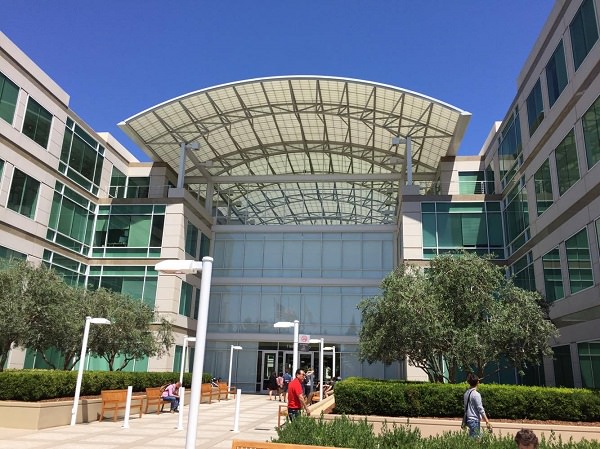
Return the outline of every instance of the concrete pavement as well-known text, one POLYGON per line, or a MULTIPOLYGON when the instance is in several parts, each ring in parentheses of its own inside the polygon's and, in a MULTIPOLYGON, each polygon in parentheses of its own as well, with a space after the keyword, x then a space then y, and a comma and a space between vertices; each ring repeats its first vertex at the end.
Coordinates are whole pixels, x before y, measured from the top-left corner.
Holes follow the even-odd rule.
MULTIPOLYGON (((31 430, 0 428, 0 449, 56 448, 67 449, 100 449, 185 448, 188 405, 184 408, 183 423, 183 430, 177 430, 179 415, 166 412, 159 415, 155 413, 144 414, 141 418, 132 415, 127 429, 123 428, 123 419, 114 422, 109 420, 39 430, 31 430)), ((276 436, 277 414, 278 406, 284 402, 269 401, 267 396, 255 394, 241 394, 240 406, 239 433, 233 432, 234 426, 235 399, 200 404, 196 447, 204 449, 215 448, 223 449, 230 448, 232 439, 241 439, 263 441, 269 441, 276 436)))

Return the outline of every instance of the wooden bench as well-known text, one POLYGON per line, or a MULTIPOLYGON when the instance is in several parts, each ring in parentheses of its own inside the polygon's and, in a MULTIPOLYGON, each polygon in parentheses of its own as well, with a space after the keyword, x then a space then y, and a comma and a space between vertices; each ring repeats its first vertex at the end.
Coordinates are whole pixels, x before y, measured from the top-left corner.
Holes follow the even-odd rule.
POLYGON ((151 387, 146 389, 146 400, 144 413, 147 414, 149 406, 156 405, 156 413, 159 414, 163 411, 165 405, 171 402, 163 400, 161 390, 160 392, 160 387, 151 387))
POLYGON ((200 399, 201 403, 204 398, 208 398, 208 403, 210 404, 214 396, 215 397, 220 401, 220 397, 218 388, 214 387, 211 383, 202 383, 201 386, 201 397, 200 399))
POLYGON ((287 404, 285 405, 279 405, 278 410, 278 422, 277 426, 278 428, 282 426, 286 421, 288 417, 288 409, 287 404), (283 419, 283 424, 282 421, 282 417, 283 419))
POLYGON ((225 399, 229 399, 229 395, 236 396, 236 390, 235 386, 231 387, 228 386, 227 383, 223 382, 219 382, 218 385, 218 390, 219 398, 220 400, 222 396, 225 399))
MULTIPOLYGON (((101 396, 102 404, 99 418, 99 422, 103 420, 106 411, 109 411, 113 413, 113 422, 117 420, 119 410, 126 410, 127 390, 101 390, 101 396)), ((130 410, 139 409, 139 416, 141 419, 142 413, 142 407, 143 399, 138 397, 139 398, 132 398, 130 410)))
MULTIPOLYGON (((262 441, 255 441, 237 440, 233 439, 231 449, 335 449, 337 448, 322 446, 305 445, 301 444, 281 443, 268 442, 262 441)), ((346 448, 340 448, 343 449, 348 449, 346 448)))

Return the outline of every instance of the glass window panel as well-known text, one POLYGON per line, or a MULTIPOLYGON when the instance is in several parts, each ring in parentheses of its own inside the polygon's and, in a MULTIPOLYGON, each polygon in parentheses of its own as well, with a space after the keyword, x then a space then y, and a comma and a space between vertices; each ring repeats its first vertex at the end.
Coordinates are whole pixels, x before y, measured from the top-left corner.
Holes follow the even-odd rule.
POLYGON ((52 115, 31 97, 28 100, 27 108, 24 119, 22 132, 41 146, 47 149, 52 120, 52 115))
POLYGON ((29 218, 34 218, 40 183, 18 169, 14 168, 13 177, 10 191, 7 203, 7 207, 29 218))
POLYGON ((536 197, 537 214, 540 215, 553 204, 553 195, 549 160, 547 159, 537 171, 534 176, 535 191, 536 197))
POLYGON ((19 92, 18 86, 8 79, 4 74, 0 73, 0 118, 11 124, 13 123, 14 115, 19 92))
POLYGON ((542 261, 545 287, 546 301, 551 302, 564 297, 564 291, 563 287, 559 249, 556 248, 542 257, 542 261))
POLYGON ((593 280, 591 262, 588 244, 587 230, 585 228, 565 242, 570 283, 570 288, 572 294, 589 287, 593 286, 593 280))
POLYGON ((551 108, 566 86, 568 82, 563 42, 562 39, 549 61, 545 69, 549 102, 551 108))
POLYGON ((573 184, 579 180, 579 171, 576 147, 575 144, 574 130, 571 130, 562 142, 558 146, 555 151, 556 166, 559 186, 559 194, 563 195, 573 184))
POLYGON ((438 238, 440 247, 451 247, 455 248, 462 247, 462 223, 460 214, 438 214, 438 238))
POLYGON ((588 170, 592 168, 600 159, 600 96, 583 116, 582 121, 583 128, 588 170))
POLYGON ((527 111, 529 127, 529 132, 531 136, 543 120, 544 116, 541 86, 539 78, 534 87, 528 97, 526 101, 527 107, 527 111))
POLYGON ((130 231, 127 246, 134 247, 147 247, 149 243, 150 231, 152 216, 132 216, 131 218, 130 231))
POLYGON ((598 38, 598 32, 593 0, 584 0, 584 1, 575 15, 569 27, 575 70, 577 70, 597 40, 598 38))

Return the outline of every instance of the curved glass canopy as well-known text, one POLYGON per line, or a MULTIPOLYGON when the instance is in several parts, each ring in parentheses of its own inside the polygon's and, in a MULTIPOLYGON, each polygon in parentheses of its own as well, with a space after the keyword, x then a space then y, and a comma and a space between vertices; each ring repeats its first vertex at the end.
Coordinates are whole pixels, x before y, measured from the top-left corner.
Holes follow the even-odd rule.
POLYGON ((470 117, 469 113, 432 98, 396 87, 352 79, 314 76, 290 76, 248 80, 207 88, 164 102, 123 121, 119 125, 153 160, 165 162, 178 173, 182 143, 198 143, 198 150, 188 150, 185 163, 185 187, 208 201, 219 223, 272 224, 378 224, 393 223, 397 215, 402 186, 406 181, 406 138, 410 136, 412 178, 415 184, 430 185, 438 175, 438 165, 442 157, 455 155, 470 117))

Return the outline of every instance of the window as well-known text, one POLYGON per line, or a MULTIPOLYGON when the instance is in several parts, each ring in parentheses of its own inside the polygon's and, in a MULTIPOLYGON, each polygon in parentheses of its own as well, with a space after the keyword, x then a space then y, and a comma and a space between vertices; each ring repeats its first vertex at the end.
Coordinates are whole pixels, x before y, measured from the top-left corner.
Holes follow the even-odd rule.
POLYGON ((104 148, 93 138, 79 126, 70 119, 67 119, 59 166, 61 173, 65 174, 72 180, 87 190, 95 194, 98 192, 104 158, 104 148))
POLYGON ((588 170, 592 168, 600 159, 600 96, 583 116, 582 121, 588 170))
POLYGON ((550 168, 549 163, 549 159, 547 159, 537 171, 534 176, 535 192, 536 196, 537 214, 540 215, 553 204, 553 193, 552 189, 550 168))
POLYGON ((519 117, 519 113, 516 109, 514 114, 509 118, 505 127, 500 132, 500 139, 498 151, 499 169, 501 179, 505 186, 513 176, 516 169, 516 163, 522 150, 522 144, 519 117))
POLYGON ((575 142, 574 132, 572 129, 555 151, 556 166, 559 188, 559 194, 562 196, 575 182, 579 180, 579 170, 575 142))
POLYGON ((193 286, 190 284, 183 281, 182 282, 180 294, 179 314, 184 315, 189 317, 191 316, 192 296, 193 286))
POLYGON ((593 279, 591 262, 588 242, 587 229, 585 228, 565 242, 567 254, 567 259, 571 294, 576 293, 593 285, 593 279))
POLYGON ((150 180, 149 177, 130 177, 128 180, 127 194, 127 198, 147 198, 149 193, 149 184, 150 180))
POLYGON ((569 27, 575 70, 577 70, 595 43, 598 39, 598 33, 594 7, 593 0, 585 0, 575 15, 569 27))
POLYGON ((522 181, 511 190, 507 196, 504 212, 505 232, 507 244, 511 244, 513 251, 523 245, 528 238, 525 232, 529 226, 529 222, 527 196, 527 189, 522 181))
POLYGON ((12 183, 7 203, 7 207, 17 212, 30 218, 34 218, 40 184, 39 182, 19 170, 15 168, 13 175, 12 183))
POLYGON ((564 291, 562 279, 560 255, 558 247, 542 256, 543 273, 544 275, 545 292, 546 302, 552 302, 564 297, 564 291))
POLYGON ((554 52, 545 69, 549 103, 551 108, 564 89, 568 82, 565 59, 563 42, 561 41, 554 52))
POLYGON ((125 198, 125 189, 127 178, 120 170, 113 166, 112 174, 111 179, 111 184, 109 188, 109 196, 113 198, 125 198))
POLYGON ((514 284, 518 287, 531 291, 536 291, 535 276, 532 254, 529 252, 518 260, 512 265, 509 268, 514 284))
POLYGON ((543 120, 544 116, 542 96, 540 79, 539 78, 534 87, 528 97, 526 101, 527 107, 527 112, 529 127, 529 132, 530 136, 533 134, 543 120))
POLYGON ((118 293, 122 293, 141 300, 151 308, 155 308, 155 303, 158 273, 150 266, 123 266, 125 265, 111 266, 106 265, 102 266, 89 266, 88 288, 95 289, 101 287, 110 289, 118 293))
POLYGON ((186 232, 186 237, 185 252, 194 258, 196 258, 198 251, 198 237, 199 231, 192 223, 188 221, 186 232))
POLYGON ((4 75, 0 72, 0 118, 11 124, 13 122, 19 90, 18 86, 11 81, 4 75))
POLYGON ((485 188, 485 176, 483 171, 472 171, 468 172, 458 172, 459 180, 459 194, 481 194, 486 193, 485 188))
POLYGON ((52 120, 52 115, 38 103, 30 97, 28 103, 23 125, 23 129, 22 132, 41 146, 47 149, 52 120))

